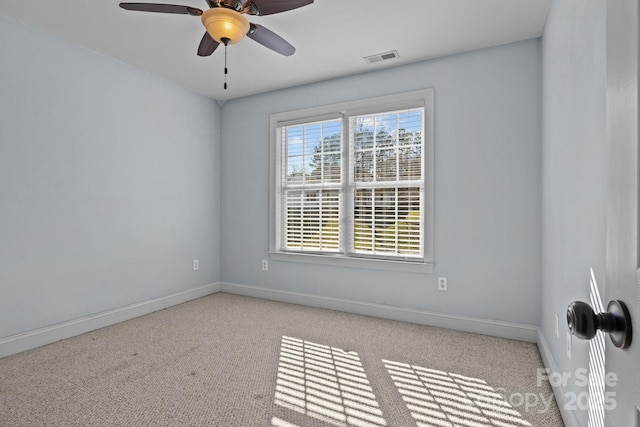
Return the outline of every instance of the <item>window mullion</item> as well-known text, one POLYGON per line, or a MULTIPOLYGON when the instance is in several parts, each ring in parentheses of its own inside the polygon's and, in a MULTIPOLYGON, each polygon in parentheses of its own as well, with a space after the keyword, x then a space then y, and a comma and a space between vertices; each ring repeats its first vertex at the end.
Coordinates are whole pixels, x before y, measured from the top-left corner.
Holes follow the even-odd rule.
POLYGON ((354 181, 354 175, 352 169, 351 130, 349 124, 349 117, 345 114, 341 114, 342 127, 341 134, 341 194, 342 194, 340 210, 340 232, 339 241, 340 251, 346 254, 350 251, 353 232, 352 217, 353 219, 353 205, 354 189, 352 184, 354 181))

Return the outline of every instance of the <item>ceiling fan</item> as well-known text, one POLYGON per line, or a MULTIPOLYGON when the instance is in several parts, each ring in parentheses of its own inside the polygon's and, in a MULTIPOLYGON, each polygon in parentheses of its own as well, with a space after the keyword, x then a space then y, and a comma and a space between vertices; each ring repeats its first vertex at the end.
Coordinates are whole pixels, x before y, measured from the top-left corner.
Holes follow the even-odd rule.
MULTIPOLYGON (((220 44, 228 45, 237 43, 245 36, 282 55, 289 56, 295 52, 295 48, 279 35, 261 25, 249 22, 245 15, 265 16, 283 12, 311 4, 315 0, 205 0, 210 8, 205 11, 189 6, 169 4, 145 3, 119 3, 120 7, 127 10, 176 14, 185 14, 195 16, 200 16, 206 31, 200 42, 197 52, 199 56, 210 56, 220 44)), ((227 73, 225 64, 225 78, 227 73)))

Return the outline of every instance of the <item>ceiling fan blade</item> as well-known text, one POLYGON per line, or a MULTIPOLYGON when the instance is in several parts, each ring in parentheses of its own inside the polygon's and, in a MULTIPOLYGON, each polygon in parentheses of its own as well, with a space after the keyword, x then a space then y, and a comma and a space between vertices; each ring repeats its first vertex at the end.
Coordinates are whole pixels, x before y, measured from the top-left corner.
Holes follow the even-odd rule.
POLYGON ((128 10, 150 12, 168 13, 177 14, 186 14, 195 16, 199 16, 203 14, 203 11, 199 9, 187 6, 180 5, 147 3, 120 3, 119 6, 124 9, 128 10))
POLYGON ((315 1, 313 0, 252 0, 252 2, 257 8, 260 16, 274 14, 291 10, 311 4, 315 1))
POLYGON ((206 31, 203 37, 198 48, 197 54, 202 57, 209 56, 214 52, 219 45, 220 44, 210 36, 206 31))
POLYGON ((297 50, 293 46, 277 34, 266 28, 258 24, 251 23, 249 33, 248 31, 247 36, 259 43, 272 50, 285 56, 290 56, 297 50))

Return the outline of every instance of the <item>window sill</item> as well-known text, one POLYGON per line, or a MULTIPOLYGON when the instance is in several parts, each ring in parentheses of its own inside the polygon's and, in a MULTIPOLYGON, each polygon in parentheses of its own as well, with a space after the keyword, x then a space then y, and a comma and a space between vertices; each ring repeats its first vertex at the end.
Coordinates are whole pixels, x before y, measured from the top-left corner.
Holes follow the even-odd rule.
POLYGON ((371 259, 351 257, 347 257, 339 255, 324 255, 269 251, 271 260, 289 262, 305 263, 327 265, 351 268, 359 268, 402 272, 432 274, 434 266, 433 262, 402 261, 382 259, 371 259))

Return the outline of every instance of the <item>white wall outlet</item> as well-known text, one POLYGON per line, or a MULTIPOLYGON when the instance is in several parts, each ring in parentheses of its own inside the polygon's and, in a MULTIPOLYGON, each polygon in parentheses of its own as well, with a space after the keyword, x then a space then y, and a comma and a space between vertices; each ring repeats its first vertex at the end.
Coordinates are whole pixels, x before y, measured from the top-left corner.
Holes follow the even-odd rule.
POLYGON ((262 271, 268 271, 268 260, 262 260, 262 271))
POLYGON ((448 288, 447 279, 446 277, 438 277, 438 290, 441 291, 447 291, 448 288))
POLYGON ((560 338, 559 337, 559 317, 557 313, 555 315, 555 331, 556 337, 560 338))
POLYGON ((572 335, 567 330, 566 341, 566 348, 567 356, 570 360, 572 356, 572 335))
POLYGON ((193 271, 195 271, 199 270, 199 261, 198 259, 194 259, 192 263, 192 267, 193 271))

